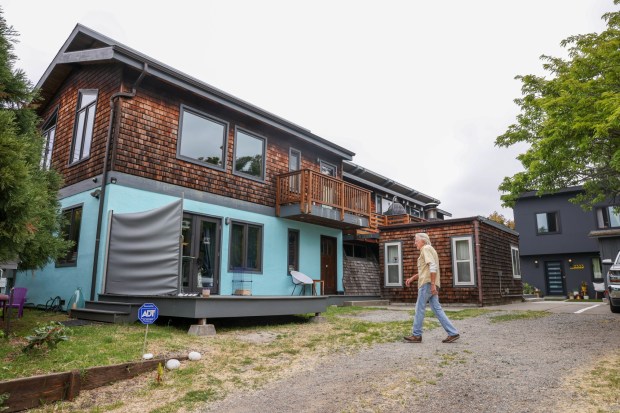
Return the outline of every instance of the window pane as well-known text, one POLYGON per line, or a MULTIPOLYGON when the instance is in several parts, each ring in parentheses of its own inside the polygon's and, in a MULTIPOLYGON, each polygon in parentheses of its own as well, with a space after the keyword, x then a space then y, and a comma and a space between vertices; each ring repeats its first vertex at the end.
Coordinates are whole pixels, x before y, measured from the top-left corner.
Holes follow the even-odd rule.
POLYGON ((83 146, 82 151, 80 158, 83 158, 89 155, 92 141, 92 136, 94 123, 95 111, 94 107, 90 107, 92 108, 87 109, 86 114, 87 114, 85 134, 83 142, 83 146))
POLYGON ((388 278, 387 283, 390 284, 398 284, 399 282, 399 266, 397 265, 388 265, 387 272, 388 272, 387 276, 388 278))
POLYGON ((457 264, 458 278, 459 282, 466 283, 471 283, 472 279, 471 280, 470 266, 469 262, 465 261, 467 262, 458 262, 457 264))
POLYGON ((468 260, 470 259, 470 255, 469 242, 466 240, 459 240, 457 241, 456 242, 456 259, 459 260, 468 260))
POLYGON ((89 105, 90 104, 95 102, 97 97, 97 91, 81 91, 80 94, 80 103, 79 110, 83 109, 89 105))
POLYGON ((382 213, 385 213, 389 208, 392 204, 393 202, 385 198, 382 198, 381 201, 381 207, 382 213))
POLYGON ((301 154, 297 151, 290 150, 289 163, 289 171, 295 171, 300 170, 301 165, 300 156, 301 154))
POLYGON ((261 227, 248 226, 248 240, 246 268, 257 270, 261 269, 260 268, 261 248, 262 241, 261 232, 261 227))
POLYGON ((79 208, 70 209, 63 212, 63 216, 65 221, 62 233, 65 239, 73 241, 74 244, 65 257, 59 260, 58 259, 58 264, 75 264, 77 261, 77 257, 79 242, 81 224, 82 208, 78 207, 79 208))
MULTIPOLYGON (((288 233, 288 269, 299 270, 298 260, 299 242, 299 231, 289 230, 288 233)), ((346 243, 345 245, 345 251, 346 249, 346 243)))
POLYGON ((244 225, 234 224, 232 225, 231 244, 231 253, 230 255, 231 259, 230 268, 243 268, 244 232, 244 225))
POLYGON ((78 161, 81 157, 82 143, 83 134, 84 130, 86 112, 80 112, 77 119, 76 132, 74 140, 74 145, 72 157, 72 162, 78 161))
POLYGON ((225 125, 184 110, 182 117, 182 128, 180 140, 180 155, 221 167, 223 166, 223 159, 225 136, 225 125))
POLYGON ((387 247, 387 263, 390 264, 394 264, 399 262, 398 251, 398 246, 396 245, 391 245, 387 247))
POLYGON ((601 263, 599 258, 592 258, 593 278, 596 279, 602 279, 603 277, 601 267, 601 263))
POLYGON ((537 226, 539 234, 540 233, 545 233, 549 232, 549 228, 547 220, 547 215, 546 213, 536 214, 537 226))
POLYGON ((45 169, 49 169, 51 165, 51 159, 54 142, 55 136, 55 126, 46 131, 43 135, 45 142, 42 155, 41 162, 41 166, 45 168, 45 169))
POLYGON ((320 170, 321 174, 323 174, 335 177, 336 175, 336 170, 335 166, 326 163, 321 161, 320 164, 320 170))
POLYGON ((511 249, 512 260, 513 276, 520 276, 520 266, 519 253, 518 249, 514 248, 511 249))
POLYGON ((620 213, 616 213, 614 210, 614 207, 609 207, 608 209, 609 215, 609 219, 610 227, 620 227, 620 213))
POLYGON ((263 164, 264 140, 238 131, 237 136, 235 154, 235 170, 249 175, 261 178, 263 177, 263 164))

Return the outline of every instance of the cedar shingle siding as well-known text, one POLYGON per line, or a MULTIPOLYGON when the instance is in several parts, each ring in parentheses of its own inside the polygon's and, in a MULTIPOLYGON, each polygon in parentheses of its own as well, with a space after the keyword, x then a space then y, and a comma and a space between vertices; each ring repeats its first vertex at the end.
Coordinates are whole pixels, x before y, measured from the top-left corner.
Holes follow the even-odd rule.
POLYGON ((379 277, 380 272, 379 263, 374 259, 360 259, 344 256, 344 276, 343 280, 345 295, 374 296, 381 296, 381 289, 379 277))
MULTIPOLYGON (((341 176, 341 160, 277 129, 218 104, 172 87, 152 78, 147 75, 132 99, 121 99, 120 120, 116 119, 110 158, 114 160, 110 170, 129 174, 267 206, 275 206, 275 175, 288 172, 289 151, 291 147, 300 151, 302 155, 301 168, 320 171, 318 158, 338 166, 338 175, 341 176), (177 144, 181 104, 228 122, 225 170, 219 170, 189 162, 177 158, 177 144), (261 182, 233 174, 235 127, 266 137, 267 142, 266 155, 265 180, 261 182)), ((104 65, 83 68, 68 78, 42 114, 45 120, 59 104, 55 146, 53 154, 53 165, 63 176, 67 186, 102 173, 102 159, 104 155, 110 112, 110 98, 112 94, 121 91, 130 91, 137 77, 136 73, 124 74, 120 66, 104 65), (78 92, 80 88, 99 90, 90 158, 72 166, 68 166, 76 109, 78 92)))
POLYGON ((414 244, 414 234, 418 232, 426 232, 430 237, 433 247, 437 250, 440 262, 441 282, 440 301, 447 303, 462 303, 491 305, 509 302, 519 298, 510 295, 520 296, 522 291, 521 280, 512 278, 511 245, 518 246, 518 237, 515 233, 502 230, 481 220, 474 218, 437 221, 381 228, 379 255, 380 259, 380 278, 383 298, 396 302, 415 302, 417 295, 417 287, 394 287, 385 287, 384 272, 384 243, 402 241, 403 265, 403 280, 417 272, 416 262, 419 254, 414 244), (472 236, 474 248, 474 260, 476 260, 475 247, 475 221, 479 223, 480 263, 475 262, 475 286, 455 286, 453 280, 451 238, 457 236, 472 236), (477 272, 481 269, 482 289, 482 304, 480 300, 479 277, 477 272), (501 286, 504 294, 500 294, 500 282, 498 271, 502 273, 501 286))

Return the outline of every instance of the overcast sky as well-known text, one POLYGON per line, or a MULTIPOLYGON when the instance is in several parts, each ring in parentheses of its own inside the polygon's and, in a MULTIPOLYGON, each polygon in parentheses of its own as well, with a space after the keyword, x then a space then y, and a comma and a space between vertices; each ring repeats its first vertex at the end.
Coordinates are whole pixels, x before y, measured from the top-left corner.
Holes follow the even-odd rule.
POLYGON ((65 1, 2 0, 5 20, 21 34, 16 49, 20 66, 35 85, 78 22, 168 65, 308 129, 318 135, 355 152, 354 162, 442 201, 440 207, 457 218, 499 212, 512 219, 512 210, 502 209, 497 188, 503 178, 522 169, 515 156, 526 148, 499 149, 493 142, 514 121, 519 109, 512 100, 520 96, 520 82, 513 78, 520 74, 543 74, 540 55, 566 56, 559 42, 570 35, 601 31, 606 27, 600 16, 616 8, 611 0, 479 0, 407 1, 269 0, 173 1, 148 0, 65 1))

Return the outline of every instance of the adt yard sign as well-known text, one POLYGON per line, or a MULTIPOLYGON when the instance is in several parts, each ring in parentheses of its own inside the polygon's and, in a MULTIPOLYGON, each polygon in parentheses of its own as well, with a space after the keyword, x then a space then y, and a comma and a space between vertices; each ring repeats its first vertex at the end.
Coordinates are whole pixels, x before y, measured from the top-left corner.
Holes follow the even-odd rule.
POLYGON ((138 313, 138 317, 140 321, 144 324, 153 324, 158 317, 158 308, 154 304, 150 303, 145 303, 139 308, 138 313))

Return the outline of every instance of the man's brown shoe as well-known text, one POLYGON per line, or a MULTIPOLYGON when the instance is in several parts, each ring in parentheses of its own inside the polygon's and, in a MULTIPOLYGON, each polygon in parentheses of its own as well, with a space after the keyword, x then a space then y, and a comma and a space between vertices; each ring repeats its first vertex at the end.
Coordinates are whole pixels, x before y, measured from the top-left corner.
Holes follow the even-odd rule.
POLYGON ((410 335, 412 336, 405 336, 404 339, 405 340, 408 342, 413 343, 421 343, 422 341, 422 337, 420 336, 410 335))
POLYGON ((455 341, 459 339, 460 337, 460 335, 458 334, 454 335, 449 336, 443 340, 441 341, 444 343, 450 343, 455 341))

